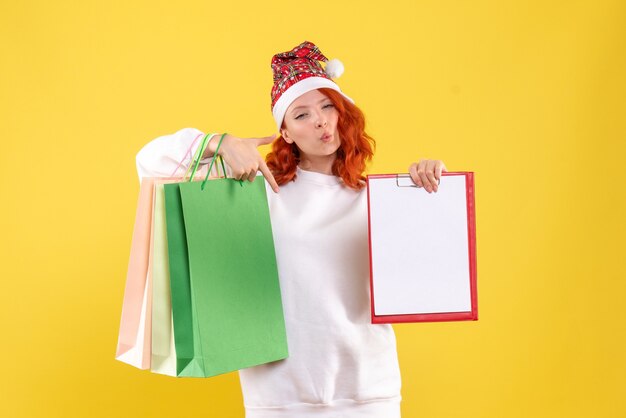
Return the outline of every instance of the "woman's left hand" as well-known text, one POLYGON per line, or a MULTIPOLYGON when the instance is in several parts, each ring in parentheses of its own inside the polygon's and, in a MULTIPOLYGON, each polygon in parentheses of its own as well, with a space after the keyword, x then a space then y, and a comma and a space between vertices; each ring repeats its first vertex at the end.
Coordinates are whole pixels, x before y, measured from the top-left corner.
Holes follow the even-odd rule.
POLYGON ((439 160, 420 159, 418 163, 412 163, 409 167, 409 173, 414 183, 419 187, 424 187, 428 193, 437 192, 438 188, 438 184, 441 177, 441 173, 447 171, 443 161, 439 160))

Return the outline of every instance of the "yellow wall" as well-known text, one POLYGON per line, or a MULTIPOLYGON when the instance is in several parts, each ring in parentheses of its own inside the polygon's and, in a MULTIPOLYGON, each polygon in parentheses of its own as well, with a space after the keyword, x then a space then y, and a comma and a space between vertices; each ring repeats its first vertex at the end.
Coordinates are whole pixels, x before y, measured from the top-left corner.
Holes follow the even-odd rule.
POLYGON ((338 84, 363 108, 379 148, 371 172, 405 171, 411 161, 423 157, 443 159, 449 169, 476 171, 479 322, 396 325, 403 378, 403 417, 626 417, 626 331, 623 299, 626 292, 624 249, 626 203, 623 161, 626 154, 626 2, 620 1, 388 1, 363 8, 361 1, 288 2, 147 1, 29 1, 0 3, 1 279, 0 319, 2 323, 0 415, 10 417, 89 417, 244 416, 236 373, 209 379, 175 379, 140 371, 113 360, 138 189, 134 158, 141 146, 152 138, 188 126, 249 136, 273 134, 274 125, 269 111, 270 57, 307 39, 317 43, 327 56, 341 58, 347 69, 338 84))

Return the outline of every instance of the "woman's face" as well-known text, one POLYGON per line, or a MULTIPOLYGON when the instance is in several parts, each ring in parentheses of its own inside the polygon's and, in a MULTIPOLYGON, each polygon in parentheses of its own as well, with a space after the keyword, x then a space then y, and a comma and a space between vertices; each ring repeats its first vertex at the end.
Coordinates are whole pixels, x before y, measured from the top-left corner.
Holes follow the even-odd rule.
POLYGON ((280 132, 287 143, 295 143, 300 151, 301 159, 308 160, 312 162, 327 159, 334 160, 335 154, 341 143, 337 129, 338 117, 338 112, 330 99, 318 90, 313 90, 298 97, 288 108, 284 118, 284 125, 280 132))

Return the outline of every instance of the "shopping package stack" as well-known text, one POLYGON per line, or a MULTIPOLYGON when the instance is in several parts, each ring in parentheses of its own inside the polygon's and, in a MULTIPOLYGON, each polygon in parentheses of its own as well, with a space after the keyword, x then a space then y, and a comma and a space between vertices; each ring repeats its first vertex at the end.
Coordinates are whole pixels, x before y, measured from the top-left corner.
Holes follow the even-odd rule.
POLYGON ((286 334, 272 233, 264 181, 260 176, 252 182, 242 182, 222 176, 209 180, 214 158, 204 180, 194 180, 198 165, 207 143, 207 134, 198 149, 192 171, 181 178, 143 178, 141 183, 123 304, 116 358, 135 367, 166 375, 182 377, 208 377, 286 358, 288 354, 286 334))

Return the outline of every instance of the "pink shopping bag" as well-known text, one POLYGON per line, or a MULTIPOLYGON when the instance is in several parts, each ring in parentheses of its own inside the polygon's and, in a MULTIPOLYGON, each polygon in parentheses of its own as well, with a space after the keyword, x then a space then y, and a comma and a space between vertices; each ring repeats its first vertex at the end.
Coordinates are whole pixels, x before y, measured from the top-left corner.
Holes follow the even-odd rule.
POLYGON ((151 297, 152 293, 150 276, 151 252, 151 238, 154 182, 155 178, 143 178, 141 184, 133 233, 120 325, 116 355, 116 359, 141 369, 150 369, 151 347, 151 297))

